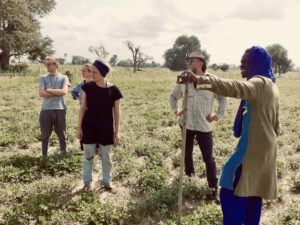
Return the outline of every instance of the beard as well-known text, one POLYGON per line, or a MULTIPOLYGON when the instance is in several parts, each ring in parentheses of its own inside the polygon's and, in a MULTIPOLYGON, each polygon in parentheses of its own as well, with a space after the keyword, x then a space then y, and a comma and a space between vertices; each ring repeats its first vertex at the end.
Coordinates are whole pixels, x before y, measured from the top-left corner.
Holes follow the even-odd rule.
POLYGON ((242 78, 247 78, 247 70, 241 70, 242 78))

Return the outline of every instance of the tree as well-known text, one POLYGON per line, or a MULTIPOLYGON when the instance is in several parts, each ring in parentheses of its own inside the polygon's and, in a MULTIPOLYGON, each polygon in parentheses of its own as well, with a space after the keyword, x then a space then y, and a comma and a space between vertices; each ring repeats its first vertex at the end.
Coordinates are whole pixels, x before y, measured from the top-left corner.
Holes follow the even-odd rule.
POLYGON ((140 47, 135 46, 132 42, 128 41, 125 41, 124 43, 131 52, 132 53, 132 57, 133 65, 132 63, 133 69, 134 74, 137 70, 137 64, 138 64, 137 60, 138 54, 140 50, 140 47))
POLYGON ((63 65, 64 64, 66 59, 64 58, 60 58, 62 57, 58 58, 57 59, 59 63, 59 64, 63 65))
POLYGON ((274 70, 274 72, 280 76, 280 75, 289 71, 292 69, 293 65, 292 61, 288 58, 288 52, 284 47, 279 44, 272 44, 274 45, 267 46, 266 49, 271 56, 272 58, 272 66, 274 70))
POLYGON ((141 63, 142 64, 144 63, 145 65, 148 60, 152 60, 154 58, 152 57, 147 55, 141 52, 138 53, 137 62, 137 70, 140 70, 141 63))
POLYGON ((219 69, 223 71, 224 72, 225 72, 229 69, 229 65, 225 63, 224 63, 218 67, 220 68, 219 69))
POLYGON ((0 65, 3 70, 8 67, 11 56, 19 57, 26 54, 30 60, 44 60, 45 57, 54 53, 52 43, 54 42, 48 37, 42 37, 40 23, 38 19, 42 18, 49 14, 55 7, 55 0, 37 0, 33 1, 25 0, 16 0, 4 1, 0 0, 0 65))
POLYGON ((114 67, 117 65, 118 58, 117 55, 114 54, 110 59, 109 62, 110 65, 114 67))
POLYGON ((107 59, 106 58, 109 54, 106 50, 104 46, 100 44, 101 45, 95 46, 90 46, 89 49, 90 52, 97 55, 99 57, 103 59, 107 59))
POLYGON ((90 63, 90 60, 81 56, 72 56, 72 62, 70 62, 74 65, 81 65, 85 64, 90 63))
POLYGON ((161 67, 161 65, 160 64, 155 62, 156 61, 152 61, 148 63, 144 63, 146 62, 141 63, 140 67, 143 68, 148 68, 161 67))
POLYGON ((117 66, 122 67, 132 67, 133 63, 134 62, 130 59, 125 59, 127 60, 120 60, 117 64, 117 66))
POLYGON ((195 36, 191 36, 189 37, 186 35, 180 35, 175 41, 172 48, 166 50, 164 54, 165 64, 165 66, 171 69, 172 70, 177 71, 186 69, 185 59, 191 52, 198 51, 202 52, 207 63, 209 62, 209 56, 206 50, 201 50, 201 47, 199 39, 195 36))
POLYGON ((149 65, 148 63, 149 66, 147 67, 161 67, 161 64, 154 61, 152 61, 149 65))
POLYGON ((214 70, 215 71, 219 69, 219 66, 215 63, 209 66, 212 70, 214 70))

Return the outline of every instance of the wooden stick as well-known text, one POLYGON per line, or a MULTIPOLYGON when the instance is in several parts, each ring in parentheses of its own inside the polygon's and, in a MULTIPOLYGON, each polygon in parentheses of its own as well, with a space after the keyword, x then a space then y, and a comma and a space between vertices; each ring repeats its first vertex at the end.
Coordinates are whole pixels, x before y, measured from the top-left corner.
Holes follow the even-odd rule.
POLYGON ((187 110, 188 110, 187 106, 188 102, 188 85, 186 82, 185 86, 185 90, 183 102, 183 111, 184 109, 183 118, 182 137, 181 156, 180 168, 179 179, 179 184, 178 203, 178 207, 177 222, 176 220, 177 225, 180 225, 181 223, 182 207, 182 203, 183 183, 183 179, 184 163, 185 155, 186 135, 186 126, 188 118, 188 114, 187 110))

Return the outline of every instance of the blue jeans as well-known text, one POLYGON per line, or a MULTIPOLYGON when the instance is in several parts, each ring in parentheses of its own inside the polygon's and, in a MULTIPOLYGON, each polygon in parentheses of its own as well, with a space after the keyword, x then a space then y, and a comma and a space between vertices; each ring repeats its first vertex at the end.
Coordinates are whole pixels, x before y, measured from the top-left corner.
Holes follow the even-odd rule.
MULTIPOLYGON (((96 144, 83 144, 84 149, 83 170, 83 181, 85 185, 90 185, 92 181, 93 164, 96 148, 96 144)), ((102 166, 102 170, 103 184, 108 186, 110 185, 111 175, 110 176, 112 166, 111 157, 111 156, 113 145, 99 145, 100 152, 99 152, 101 156, 100 157, 102 166)))
POLYGON ((220 200, 223 213, 223 225, 259 225, 262 207, 262 197, 241 197, 234 195, 234 191, 225 188, 221 188, 220 193, 220 200))

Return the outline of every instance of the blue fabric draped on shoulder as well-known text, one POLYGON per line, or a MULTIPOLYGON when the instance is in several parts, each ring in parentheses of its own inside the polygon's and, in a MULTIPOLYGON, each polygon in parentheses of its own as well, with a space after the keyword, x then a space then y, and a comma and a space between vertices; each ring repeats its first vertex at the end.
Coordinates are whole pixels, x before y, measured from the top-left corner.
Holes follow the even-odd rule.
MULTIPOLYGON (((257 46, 253 46, 250 50, 250 63, 247 72, 247 80, 251 79, 253 76, 258 75, 263 76, 269 78, 274 82, 275 82, 275 77, 272 70, 272 60, 270 56, 264 48, 257 46)), ((238 138, 239 137, 241 136, 242 126, 242 120, 243 118, 242 109, 246 101, 242 100, 241 101, 241 102, 235 118, 233 130, 234 132, 234 136, 238 138)))

